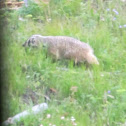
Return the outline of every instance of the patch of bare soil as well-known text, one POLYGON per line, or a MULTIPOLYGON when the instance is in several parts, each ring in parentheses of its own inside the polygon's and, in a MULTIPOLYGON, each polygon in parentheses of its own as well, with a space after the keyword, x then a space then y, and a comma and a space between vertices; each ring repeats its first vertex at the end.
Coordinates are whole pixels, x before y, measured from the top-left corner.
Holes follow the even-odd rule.
POLYGON ((53 88, 47 88, 44 92, 43 90, 40 86, 38 89, 37 87, 35 91, 31 90, 33 89, 27 88, 25 92, 22 96, 22 99, 25 104, 30 104, 32 101, 33 105, 35 105, 40 103, 40 101, 44 100, 44 102, 47 102, 52 100, 57 94, 57 90, 53 88), (41 89, 41 93, 40 91, 41 89))

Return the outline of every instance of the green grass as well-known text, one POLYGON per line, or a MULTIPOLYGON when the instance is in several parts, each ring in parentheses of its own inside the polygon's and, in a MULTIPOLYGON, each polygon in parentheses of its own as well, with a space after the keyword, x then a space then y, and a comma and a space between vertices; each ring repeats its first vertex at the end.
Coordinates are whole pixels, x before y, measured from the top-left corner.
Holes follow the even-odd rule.
MULTIPOLYGON (((49 108, 43 113, 34 116, 32 115, 15 124, 15 126, 25 125, 23 126, 40 126, 38 125, 48 126, 50 123, 57 126, 70 126, 74 125, 71 120, 72 115, 76 119, 75 121, 78 126, 122 126, 126 121, 126 71, 125 73, 126 67, 126 27, 119 28, 120 25, 126 24, 126 16, 124 12, 126 9, 123 2, 119 2, 119 0, 108 1, 104 2, 100 0, 93 2, 92 0, 85 2, 79 0, 68 2, 66 0, 60 1, 55 0, 54 2, 51 2, 48 9, 42 4, 39 10, 42 10, 42 14, 38 12, 33 8, 26 11, 22 10, 22 11, 7 12, 3 15, 0 15, 7 20, 6 30, 3 31, 4 39, 2 44, 4 49, 3 52, 4 59, 3 70, 3 74, 5 82, 3 85, 2 91, 4 100, 3 103, 3 120, 13 116, 39 103, 45 102, 44 95, 50 97, 51 101, 47 101, 49 108), (26 49, 21 46, 32 34, 51 35, 64 35, 73 37, 90 44, 94 50, 95 54, 98 58, 100 65, 98 66, 94 66, 87 70, 84 65, 77 67, 78 66, 73 67, 72 61, 62 61, 52 62, 51 57, 46 58, 44 50, 40 49, 31 49, 33 48, 26 49), (17 20, 21 14, 25 21, 17 20), (56 93, 51 93, 50 88, 56 89, 56 93), (115 9, 120 13, 117 15, 111 10, 115 9), (46 118, 47 114, 51 114, 51 118, 46 118), (52 20, 47 22, 46 17, 50 18, 52 20), (75 91, 70 89, 73 87, 78 89, 75 91), (65 120, 61 120, 62 116, 64 116, 65 120), (106 11, 109 7, 110 11, 106 11), (115 21, 112 20, 116 17, 115 21)), ((32 6, 38 8, 38 5, 32 3, 32 6)))

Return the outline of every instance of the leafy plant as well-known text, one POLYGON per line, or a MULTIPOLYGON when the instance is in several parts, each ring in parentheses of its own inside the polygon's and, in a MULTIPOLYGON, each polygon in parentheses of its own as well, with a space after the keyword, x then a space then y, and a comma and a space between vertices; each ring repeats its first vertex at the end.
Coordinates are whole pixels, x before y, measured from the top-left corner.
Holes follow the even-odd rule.
POLYGON ((32 15, 34 17, 42 16, 44 13, 43 6, 41 6, 36 3, 32 0, 28 0, 28 6, 27 8, 24 4, 23 6, 20 10, 19 8, 19 13, 21 16, 32 15))

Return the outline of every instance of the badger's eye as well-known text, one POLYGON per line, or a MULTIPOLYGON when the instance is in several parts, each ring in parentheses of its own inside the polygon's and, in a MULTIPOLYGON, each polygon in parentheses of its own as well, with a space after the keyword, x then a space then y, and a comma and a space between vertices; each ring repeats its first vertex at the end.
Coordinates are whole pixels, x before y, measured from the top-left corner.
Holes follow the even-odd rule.
POLYGON ((34 38, 32 38, 32 44, 36 43, 35 42, 34 38))

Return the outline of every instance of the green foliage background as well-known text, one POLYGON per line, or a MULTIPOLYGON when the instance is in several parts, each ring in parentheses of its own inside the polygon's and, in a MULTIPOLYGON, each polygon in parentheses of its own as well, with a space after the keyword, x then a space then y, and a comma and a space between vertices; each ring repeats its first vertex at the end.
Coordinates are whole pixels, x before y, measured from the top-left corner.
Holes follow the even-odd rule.
POLYGON ((126 122, 126 69, 126 26, 125 28, 126 20, 125 10, 126 12, 125 2, 118 0, 88 0, 90 1, 82 0, 54 0, 47 4, 42 3, 37 4, 30 0, 28 8, 24 6, 16 11, 7 11, 5 8, 5 13, 0 15, 2 19, 1 25, 4 25, 3 34, 4 38, 2 41, 2 48, 3 46, 2 54, 4 58, 4 62, 2 66, 2 71, 4 79, 4 84, 2 85, 3 107, 3 121, 39 103, 45 102, 44 94, 51 99, 47 102, 49 106, 48 110, 36 116, 32 115, 15 124, 15 126, 21 125, 28 126, 37 126, 42 125, 47 126, 51 123, 57 126, 70 126, 74 125, 70 119, 73 115, 78 126, 123 126, 126 122), (94 50, 95 54, 98 58, 100 65, 98 66, 93 66, 89 69, 86 69, 84 65, 78 67, 78 66, 73 67, 72 61, 62 61, 52 62, 51 57, 46 58, 43 49, 25 49, 21 46, 32 34, 51 35, 64 35, 73 37, 90 44, 94 50), (56 89, 56 93, 51 93, 49 89, 56 89), (51 119, 46 118, 46 114, 51 114, 51 119), (72 87, 77 88, 77 91, 71 90, 72 87), (114 8, 119 14, 113 11, 114 8), (59 119, 64 116, 64 120, 59 119))

